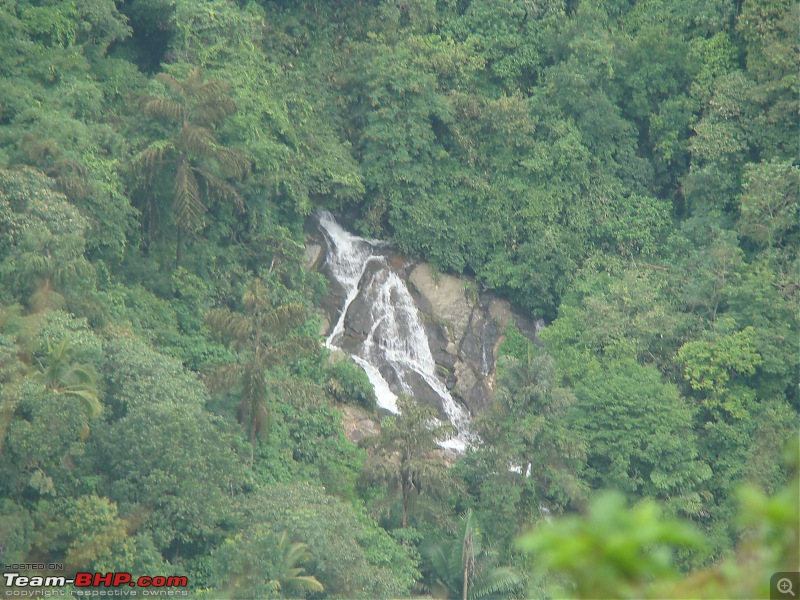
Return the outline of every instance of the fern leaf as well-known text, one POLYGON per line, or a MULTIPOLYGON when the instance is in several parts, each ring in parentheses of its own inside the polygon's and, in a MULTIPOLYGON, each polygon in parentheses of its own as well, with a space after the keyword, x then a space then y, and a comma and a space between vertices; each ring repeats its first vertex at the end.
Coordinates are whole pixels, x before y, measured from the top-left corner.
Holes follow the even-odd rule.
POLYGON ((183 104, 177 101, 171 99, 158 97, 150 97, 145 103, 144 108, 145 112, 154 117, 165 120, 178 123, 183 122, 185 115, 185 108, 183 104))
POLYGON ((278 306, 267 314, 264 319, 265 323, 276 336, 280 337, 284 336, 289 332, 305 322, 307 315, 307 308, 301 304, 291 303, 278 306))
POLYGON ((173 93, 180 96, 184 94, 184 87, 181 82, 171 75, 167 73, 161 73, 156 75, 156 79, 166 87, 173 93))
POLYGON ((134 164, 135 169, 144 175, 146 182, 150 184, 154 175, 161 167, 164 164, 166 155, 174 149, 173 145, 168 140, 160 140, 153 143, 140 153, 134 164))
POLYGON ((250 168, 250 161, 239 150, 232 148, 228 148, 219 146, 213 156, 221 166, 225 174, 230 177, 239 178, 243 176, 250 168))
POLYGON ((219 366, 206 376, 205 381, 208 388, 212 391, 219 391, 230 388, 237 384, 241 379, 244 370, 240 364, 233 363, 219 366))
POLYGON ((193 171, 186 160, 182 159, 179 164, 175 179, 174 188, 175 195, 173 207, 178 225, 189 232, 200 228, 205 209, 200 197, 200 188, 193 171))
POLYGON ((253 324, 251 320, 245 316, 238 313, 234 313, 225 308, 223 309, 214 309, 208 313, 206 320, 216 338, 223 343, 242 343, 252 338, 253 332, 253 324))
POLYGON ((178 143, 179 147, 188 153, 204 157, 214 156, 218 150, 216 141, 213 134, 208 128, 190 123, 181 128, 178 137, 178 143))
POLYGON ((244 202, 242 198, 235 188, 230 184, 206 171, 199 169, 194 170, 202 179, 206 187, 206 192, 207 196, 215 198, 217 200, 224 200, 233 203, 238 210, 244 210, 244 202))

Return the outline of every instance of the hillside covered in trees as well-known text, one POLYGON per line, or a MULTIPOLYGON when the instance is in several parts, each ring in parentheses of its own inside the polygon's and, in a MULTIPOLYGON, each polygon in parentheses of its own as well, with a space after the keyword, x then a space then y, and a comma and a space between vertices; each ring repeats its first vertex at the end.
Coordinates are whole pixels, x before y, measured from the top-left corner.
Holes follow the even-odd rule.
POLYGON ((799 570, 798 474, 800 257, 798 123, 800 9, 789 0, 284 0, 8 0, 0 4, 0 558, 5 563, 66 563, 75 571, 187 576, 191 593, 203 598, 554 597, 751 597, 767 595, 772 572, 799 570), (378 416, 370 383, 356 364, 333 356, 321 343, 319 305, 327 280, 304 266, 304 223, 320 207, 344 216, 360 233, 389 241, 400 251, 509 299, 519 311, 546 322, 539 347, 511 326, 502 342, 492 405, 472 422, 481 441, 449 466, 436 451, 448 428, 430 426, 432 412, 403 397, 401 416, 384 418, 380 435, 359 447, 344 437, 341 407, 352 403, 378 416))

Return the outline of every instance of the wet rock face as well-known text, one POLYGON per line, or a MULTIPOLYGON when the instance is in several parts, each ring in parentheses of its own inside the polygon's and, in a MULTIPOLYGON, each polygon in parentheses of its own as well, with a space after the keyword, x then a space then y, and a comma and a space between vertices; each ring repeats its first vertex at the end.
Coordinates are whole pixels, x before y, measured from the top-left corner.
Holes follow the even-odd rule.
MULTIPOLYGON (((533 322, 514 313, 508 302, 490 293, 480 292, 474 281, 445 274, 435 274, 427 264, 413 262, 387 249, 382 260, 368 263, 361 276, 358 293, 351 303, 344 321, 344 329, 336 344, 346 352, 353 353, 370 337, 380 337, 380 324, 376 325, 374 306, 374 289, 381 276, 380 271, 387 266, 406 283, 420 316, 431 355, 436 364, 436 375, 457 402, 474 415, 486 408, 491 401, 495 379, 495 363, 503 329, 513 320, 527 336, 534 338, 536 326, 533 322)), ((327 324, 336 323, 347 294, 341 284, 329 272, 326 259, 327 248, 326 240, 312 220, 307 228, 309 236, 306 254, 308 266, 324 273, 330 280, 329 295, 320 302, 327 324)), ((406 378, 415 398, 441 409, 436 400, 437 395, 426 381, 406 378)), ((390 367, 380 367, 381 373, 391 387, 397 376, 390 367)), ((397 323, 401 332, 406 333, 403 323, 397 323)))
POLYGON ((410 273, 408 280, 418 298, 418 306, 426 317, 426 328, 429 332, 432 352, 437 363, 447 368, 453 395, 458 397, 473 415, 485 409, 491 400, 494 382, 496 354, 502 331, 514 317, 508 302, 485 293, 479 294, 473 281, 444 274, 434 275, 427 264, 419 263, 410 273))

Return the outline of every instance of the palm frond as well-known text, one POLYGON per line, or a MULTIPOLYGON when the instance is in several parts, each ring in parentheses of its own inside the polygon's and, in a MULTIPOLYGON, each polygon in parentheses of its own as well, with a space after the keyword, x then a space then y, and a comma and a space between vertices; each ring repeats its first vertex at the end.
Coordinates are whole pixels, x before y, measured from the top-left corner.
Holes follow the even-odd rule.
POLYGON ((178 135, 178 146, 187 153, 203 157, 214 157, 218 151, 217 143, 213 133, 207 128, 191 123, 182 127, 178 135))
POLYGON ((184 86, 181 81, 180 81, 173 76, 167 73, 159 73, 155 78, 166 87, 173 93, 180 96, 184 95, 184 86))
POLYGON ((235 102, 231 96, 229 86, 227 83, 217 79, 211 79, 204 83, 201 87, 197 89, 196 97, 198 101, 197 107, 202 114, 210 119, 210 122, 214 123, 220 121, 237 110, 235 102))
POLYGON ((40 164, 45 163, 48 159, 57 158, 60 154, 60 150, 56 138, 44 138, 30 133, 25 135, 20 139, 19 146, 20 150, 25 154, 26 158, 40 164))
POLYGON ((255 277, 250 280, 242 296, 242 301, 248 311, 252 314, 256 314, 269 309, 269 293, 261 278, 255 277))
POLYGON ((269 347, 264 354, 264 360, 268 363, 280 363, 285 364, 294 358, 303 354, 312 354, 320 347, 317 341, 308 337, 300 337, 287 340, 269 347))
POLYGON ((242 343, 252 338, 253 334, 253 323, 251 319, 239 313, 232 312, 226 308, 211 310, 206 317, 206 320, 216 338, 223 343, 242 343))
POLYGON ((91 189, 86 183, 85 181, 69 176, 56 176, 54 178, 56 190, 62 193, 71 199, 84 199, 88 197, 91 189))
POLYGON ((280 337, 284 336, 289 332, 304 323, 307 318, 307 310, 304 305, 296 303, 290 303, 281 305, 271 310, 264 318, 264 323, 274 335, 280 337))
POLYGON ((312 575, 303 575, 305 568, 299 565, 312 559, 312 555, 308 550, 308 545, 301 542, 289 543, 288 534, 284 531, 281 535, 279 542, 279 548, 283 555, 283 571, 279 577, 279 587, 289 592, 299 591, 308 592, 323 592, 325 587, 312 575))
MULTIPOLYGON (((291 574, 282 587, 287 588, 289 592, 300 590, 310 592, 324 592, 324 586, 313 576, 307 575, 291 574)), ((298 569, 296 570, 301 572, 305 569, 298 569)))
POLYGON ((271 416, 266 407, 262 404, 257 404, 256 411, 254 417, 254 428, 256 436, 261 439, 265 439, 268 437, 271 425, 271 416))
POLYGON ((182 91, 183 95, 196 96, 201 93, 204 86, 205 85, 203 81, 204 77, 203 70, 198 67, 194 67, 181 83, 182 87, 182 91))
POLYGON ((193 109, 193 117, 197 122, 210 126, 216 125, 222 121, 228 116, 236 112, 236 106, 234 101, 230 98, 222 96, 212 97, 210 96, 202 100, 193 109))
POLYGON ((71 175, 83 179, 89 178, 89 169, 82 163, 75 160, 65 159, 55 160, 51 169, 52 172, 63 175, 71 175))
POLYGON ((148 184, 152 183, 152 178, 165 162, 166 155, 175 149, 173 145, 169 140, 160 140, 151 144, 141 152, 134 162, 134 168, 139 172, 143 174, 148 184))
POLYGON ((65 310, 67 306, 66 298, 61 294, 55 291, 49 281, 44 284, 40 285, 32 295, 28 303, 28 308, 32 314, 36 314, 50 310, 65 310))
POLYGON ((310 560, 312 557, 308 549, 307 544, 299 542, 291 543, 289 541, 288 534, 284 531, 281 535, 279 542, 279 547, 283 554, 283 562, 287 570, 292 570, 300 563, 310 560))
POLYGON ((219 146, 212 157, 220 164, 224 173, 229 177, 238 178, 242 177, 250 168, 250 161, 243 153, 236 149, 219 146))
POLYGON ((33 373, 33 378, 57 393, 75 397, 82 401, 88 418, 92 419, 98 417, 102 410, 102 406, 99 400, 99 393, 96 373, 91 365, 79 364, 70 364, 74 350, 66 337, 54 345, 48 342, 48 352, 43 364, 39 364, 37 372, 33 373))
POLYGON ((63 394, 79 398, 82 402, 86 411, 87 416, 92 419, 98 417, 102 411, 102 405, 99 401, 97 389, 85 388, 66 388, 60 391, 63 394))
POLYGON ((243 372, 242 364, 234 363, 218 366, 205 377, 205 382, 208 388, 213 392, 220 391, 224 389, 228 389, 240 382, 243 372))
POLYGON ((196 87, 195 92, 198 99, 205 102, 220 100, 226 98, 226 95, 229 90, 228 85, 220 79, 210 79, 209 80, 202 82, 196 87))
POLYGON ((524 581, 522 577, 509 567, 497 567, 491 569, 476 580, 470 590, 469 598, 476 600, 490 596, 507 595, 520 590, 522 588, 524 581))
POLYGON ((169 121, 179 123, 183 122, 185 115, 185 106, 180 102, 171 99, 159 97, 151 97, 144 103, 144 109, 150 116, 169 121))
POLYGON ((202 219, 206 209, 201 200, 199 185, 193 171, 184 158, 179 163, 175 178, 174 189, 175 195, 173 208, 178 226, 186 230, 191 231, 198 229, 202 224, 202 219))
POLYGON ((207 197, 208 196, 217 200, 227 201, 233 203, 236 208, 241 211, 245 209, 244 200, 234 187, 222 179, 213 175, 207 171, 201 169, 195 168, 195 172, 200 176, 205 184, 207 197))

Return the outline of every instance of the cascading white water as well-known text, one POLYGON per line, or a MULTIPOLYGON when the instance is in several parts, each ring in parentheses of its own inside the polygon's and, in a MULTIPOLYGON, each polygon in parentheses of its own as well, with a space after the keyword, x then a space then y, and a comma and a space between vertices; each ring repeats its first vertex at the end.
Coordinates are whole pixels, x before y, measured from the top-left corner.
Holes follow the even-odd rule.
POLYGON ((469 442, 469 416, 466 410, 455 402, 445 386, 436 375, 436 367, 419 313, 405 282, 391 269, 385 257, 379 253, 380 242, 367 240, 345 231, 327 211, 319 214, 320 227, 328 242, 327 264, 330 273, 344 288, 346 297, 338 319, 326 341, 326 347, 336 348, 344 333, 347 314, 354 300, 362 293, 369 302, 369 330, 364 340, 351 356, 364 369, 375 389, 378 405, 394 413, 398 413, 396 393, 414 394, 413 381, 422 382, 440 399, 443 410, 458 432, 456 437, 443 443, 443 447, 463 451, 469 442), (381 373, 381 369, 394 373, 394 390, 381 373), (364 277, 370 264, 375 266, 370 275, 364 277))

